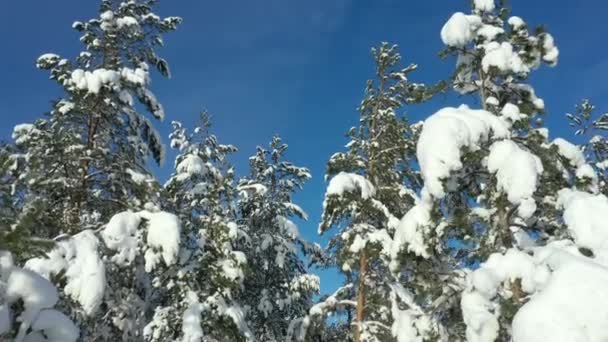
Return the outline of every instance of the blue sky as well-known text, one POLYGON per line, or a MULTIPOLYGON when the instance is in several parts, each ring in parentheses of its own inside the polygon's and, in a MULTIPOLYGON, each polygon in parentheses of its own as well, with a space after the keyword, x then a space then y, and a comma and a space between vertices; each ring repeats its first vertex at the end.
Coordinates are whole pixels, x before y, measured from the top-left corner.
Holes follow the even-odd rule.
MULTIPOLYGON (((162 16, 175 15, 185 18, 179 30, 165 37, 166 46, 160 53, 171 63, 173 76, 171 80, 154 79, 153 88, 166 108, 167 120, 157 125, 164 137, 168 136, 171 120, 179 120, 189 125, 194 123, 198 112, 206 108, 214 114, 215 132, 223 142, 237 145, 241 149, 233 160, 241 174, 246 172, 248 155, 253 153, 256 145, 266 144, 276 132, 290 145, 289 159, 312 170, 313 178, 295 200, 310 214, 310 222, 300 224, 301 233, 310 240, 324 242, 316 234, 325 184, 323 177, 327 158, 345 145, 344 132, 357 121, 356 107, 361 99, 366 79, 373 74, 369 48, 383 41, 399 44, 405 63, 416 62, 421 69, 411 77, 414 81, 431 83, 446 78, 453 69, 453 60, 440 60, 436 55, 442 47, 439 32, 446 19, 455 11, 467 11, 467 0, 432 0, 418 1, 396 0, 234 0, 210 1, 160 0, 156 12, 162 16)), ((12 128, 17 123, 33 121, 49 110, 51 100, 59 95, 59 88, 49 80, 47 72, 35 70, 34 61, 41 53, 52 52, 72 58, 79 50, 78 34, 70 28, 74 20, 85 20, 96 15, 98 1, 66 0, 22 0, 5 2, 0 10, 0 33, 1 37, 0 70, 3 86, 0 92, 0 139, 9 141, 12 128)), ((530 25, 544 24, 555 37, 561 52, 559 65, 555 68, 543 68, 532 77, 538 95, 546 100, 548 114, 547 122, 554 136, 571 134, 565 126, 564 112, 571 111, 580 98, 590 97, 600 110, 608 111, 608 54, 606 16, 608 5, 605 0, 511 0, 514 15, 522 16, 530 25)), ((425 105, 406 108, 411 120, 422 120, 444 106, 456 106, 467 100, 450 95, 439 97, 425 105)), ((337 279, 330 271, 323 274, 323 289, 327 291, 338 286, 337 279)), ((153 170, 163 180, 171 172, 172 162, 170 156, 165 166, 153 170)))

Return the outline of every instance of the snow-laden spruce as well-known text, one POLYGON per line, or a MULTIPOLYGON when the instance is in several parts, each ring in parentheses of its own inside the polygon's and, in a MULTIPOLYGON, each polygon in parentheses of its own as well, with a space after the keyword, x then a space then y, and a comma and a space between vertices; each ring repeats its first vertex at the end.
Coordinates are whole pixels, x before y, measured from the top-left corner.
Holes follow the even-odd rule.
MULTIPOLYGON (((239 241, 247 238, 242 227, 237 224, 237 210, 235 204, 237 192, 234 182, 234 170, 227 159, 237 148, 219 143, 217 137, 210 133, 210 116, 203 112, 199 125, 191 133, 178 122, 173 122, 173 131, 171 135, 171 146, 179 152, 175 162, 175 170, 165 185, 166 200, 169 208, 177 214, 183 225, 178 239, 182 244, 176 267, 167 271, 164 276, 167 289, 160 299, 162 306, 154 315, 154 319, 146 328, 145 335, 149 341, 165 341, 175 336, 180 336, 187 342, 227 339, 237 341, 254 339, 246 320, 246 311, 237 298, 242 289, 247 263, 247 256, 237 248, 239 241)), ((160 231, 159 241, 166 240, 166 234, 160 231)))
POLYGON ((154 309, 148 288, 155 272, 176 262, 178 233, 170 237, 168 225, 173 224, 160 211, 159 186, 147 169, 148 158, 161 164, 164 152, 160 138, 151 120, 162 120, 165 115, 163 108, 151 90, 153 70, 169 77, 167 62, 157 55, 156 50, 162 43, 162 34, 174 31, 182 20, 175 17, 161 18, 152 12, 153 1, 117 1, 101 0, 98 17, 84 22, 75 22, 72 27, 80 33, 83 50, 74 58, 65 58, 57 54, 47 53, 37 58, 36 67, 50 71, 50 78, 60 86, 62 92, 45 119, 15 127, 13 134, 15 149, 12 158, 21 172, 14 185, 19 197, 17 210, 34 214, 17 216, 16 227, 27 227, 28 232, 41 239, 56 239, 56 244, 49 243, 46 255, 29 261, 26 266, 62 285, 59 303, 80 324, 82 340, 132 340, 133 336, 140 336, 150 311, 154 309), (123 231, 114 231, 116 225, 120 226, 125 222, 117 222, 113 215, 131 213, 141 220, 140 224, 129 227, 134 236, 122 236, 123 231))
POLYGON ((32 270, 49 280, 62 274, 65 279, 65 284, 62 289, 71 299, 79 304, 86 315, 94 315, 102 302, 106 284, 105 266, 99 254, 99 238, 90 230, 85 230, 71 237, 66 237, 58 242, 54 249, 48 252, 46 256, 31 259, 26 262, 24 268, 32 270))
POLYGON ((444 108, 425 120, 417 145, 417 156, 420 169, 427 191, 436 198, 443 198, 445 194, 443 182, 452 172, 460 170, 463 166, 461 150, 478 151, 482 142, 487 142, 489 138, 499 139, 509 137, 509 131, 507 125, 497 117, 484 110, 473 110, 464 105, 457 108, 444 108))
MULTIPOLYGON (((424 185, 416 205, 405 215, 398 228, 393 248, 413 251, 434 265, 442 265, 444 283, 431 292, 430 304, 413 320, 406 320, 399 332, 409 337, 413 328, 435 324, 439 327, 439 340, 487 342, 509 340, 527 342, 549 339, 559 341, 576 341, 585 336, 591 341, 600 341, 605 337, 591 310, 601 318, 605 313, 594 301, 606 302, 601 283, 605 277, 603 242, 606 228, 598 225, 605 211, 606 197, 597 194, 598 177, 578 147, 562 139, 549 140, 548 131, 539 124, 546 104, 525 81, 529 73, 543 64, 556 65, 558 53, 551 35, 543 31, 530 32, 520 17, 505 18, 508 9, 499 8, 489 1, 475 1, 471 15, 454 14, 442 29, 441 36, 447 47, 444 53, 457 55, 457 70, 453 80, 454 88, 461 93, 477 95, 483 110, 473 110, 468 107, 444 108, 425 120, 417 147, 417 154, 424 185), (438 243, 431 237, 441 235, 443 243, 438 243), (580 292, 581 304, 571 294, 580 292), (459 329, 464 322, 466 330, 459 329)), ((420 341, 436 340, 436 336, 417 328, 420 341)))
POLYGON ((469 341, 494 341, 501 336, 500 319, 505 310, 493 298, 500 296, 513 300, 521 307, 514 315, 512 325, 514 342, 529 342, 547 339, 554 341, 601 341, 608 336, 603 323, 608 316, 605 306, 608 296, 604 285, 608 277, 607 241, 608 231, 605 226, 608 210, 608 199, 603 195, 595 195, 575 190, 565 189, 560 191, 558 203, 563 209, 563 219, 573 239, 557 240, 543 246, 531 246, 523 250, 509 249, 505 254, 493 253, 486 262, 468 277, 468 283, 462 298, 463 317, 467 326, 467 337, 469 341))
POLYGON ((28 341, 69 342, 76 342, 80 335, 80 330, 70 318, 54 308, 59 300, 59 292, 52 283, 35 272, 21 268, 14 264, 12 254, 7 251, 0 251, 0 339, 18 342, 28 341))
POLYGON ((19 154, 15 145, 0 143, 0 250, 11 251, 16 258, 28 258, 41 253, 52 247, 53 242, 35 235, 36 228, 41 228, 32 223, 37 220, 39 213, 34 206, 23 205, 23 202, 16 200, 18 194, 21 194, 24 189, 24 185, 18 180, 23 174, 26 166, 24 160, 19 154))
POLYGON ((156 54, 156 48, 162 44, 162 34, 175 30, 182 19, 174 17, 161 18, 152 12, 152 1, 119 1, 101 0, 99 17, 83 22, 75 22, 73 28, 81 34, 80 40, 84 49, 73 59, 50 53, 44 54, 37 59, 36 67, 50 71, 50 78, 60 86, 63 93, 59 99, 53 101, 53 106, 47 117, 34 123, 15 127, 13 137, 26 166, 21 179, 26 191, 26 204, 46 211, 48 219, 39 223, 46 228, 37 234, 51 238, 63 233, 74 233, 87 228, 97 229, 115 213, 130 208, 139 208, 148 201, 154 201, 154 180, 141 178, 149 174, 146 168, 148 157, 161 164, 164 152, 160 137, 151 120, 162 120, 165 116, 164 109, 151 90, 151 81, 154 69, 168 78, 169 71, 167 62, 156 54))
POLYGON ((108 280, 104 301, 107 312, 104 316, 105 320, 96 324, 105 326, 108 331, 104 333, 102 328, 94 330, 92 334, 109 334, 100 336, 94 335, 90 338, 107 338, 111 336, 118 340, 130 340, 145 338, 146 327, 150 324, 150 319, 161 307, 161 300, 170 286, 170 280, 166 276, 169 271, 176 268, 182 245, 181 236, 182 226, 178 216, 160 210, 152 204, 147 204, 145 210, 120 212, 113 216, 100 233, 104 246, 103 252, 106 263, 106 276, 108 280))
POLYGON ((161 280, 156 276, 177 263, 181 242, 180 238, 181 224, 176 216, 148 205, 146 210, 137 212, 127 211, 114 215, 106 225, 97 233, 90 230, 85 230, 73 236, 65 236, 58 238, 55 247, 42 256, 31 259, 25 263, 24 268, 46 281, 54 280, 61 284, 61 291, 65 297, 64 301, 69 304, 70 314, 82 327, 82 338, 131 340, 136 336, 141 336, 147 318, 158 304, 155 300, 161 280), (102 305, 105 311, 103 319, 97 318, 102 305), (138 293, 148 293, 143 299, 138 293))
POLYGON ((608 113, 597 113, 594 105, 588 100, 582 100, 582 102, 576 106, 576 112, 573 114, 565 114, 571 126, 576 128, 575 135, 584 137, 587 141, 579 148, 586 159, 588 163, 583 163, 576 161, 577 170, 576 175, 577 181, 582 186, 587 186, 590 191, 594 192, 598 192, 608 195, 608 140, 605 133, 608 128, 608 113))
MULTIPOLYGON (((337 266, 345 276, 346 284, 333 295, 318 303, 293 328, 294 339, 313 338, 322 334, 339 333, 338 339, 352 338, 356 341, 386 341, 402 335, 397 328, 419 313, 415 308, 401 309, 406 305, 413 303, 409 290, 417 291, 425 285, 413 281, 408 290, 401 286, 399 277, 394 277, 389 270, 391 259, 393 236, 399 223, 398 217, 402 217, 413 204, 415 195, 421 181, 419 175, 413 171, 411 157, 415 145, 416 129, 409 126, 402 117, 400 111, 404 105, 421 102, 431 97, 436 89, 408 81, 409 75, 418 67, 412 64, 405 68, 399 68, 401 57, 396 47, 383 42, 378 48, 372 49, 378 79, 370 80, 360 107, 360 125, 350 129, 346 152, 333 154, 328 164, 327 176, 329 181, 323 205, 323 214, 319 230, 322 235, 334 231, 327 250, 331 260, 325 261, 327 265, 337 266), (330 325, 329 320, 338 321, 330 325), (330 315, 336 315, 334 320, 330 315)), ((411 256, 396 250, 394 268, 406 274, 414 274, 419 266, 411 256)), ((433 326, 419 327, 424 330, 434 330, 433 326)), ((416 335, 416 328, 412 327, 410 337, 416 335)))
POLYGON ((586 140, 581 146, 550 135, 541 123, 546 104, 526 82, 529 74, 543 65, 555 66, 560 55, 553 36, 541 28, 535 30, 520 17, 512 16, 501 0, 471 0, 471 12, 450 15, 439 33, 449 55, 455 56, 456 71, 452 80, 455 91, 476 96, 472 104, 442 108, 418 124, 409 126, 401 116, 400 107, 428 99, 436 89, 407 81, 415 65, 399 70, 397 48, 384 44, 373 50, 378 80, 369 81, 360 109, 360 125, 351 129, 346 152, 333 155, 329 163, 320 234, 333 233, 326 254, 302 239, 296 222, 308 216, 291 198, 311 176, 308 170, 282 160, 287 146, 274 137, 269 149, 259 148, 250 160, 251 172, 235 186, 235 172, 227 160, 236 147, 221 144, 208 130, 208 117, 191 133, 175 121, 170 145, 178 150, 173 173, 163 188, 145 167, 149 158, 161 164, 164 150, 152 121, 164 119, 165 111, 150 89, 154 69, 169 77, 168 64, 155 53, 164 33, 175 30, 181 19, 173 17, 163 19, 150 11, 154 1, 135 0, 121 1, 102 0, 98 18, 73 24, 86 48, 74 60, 48 52, 36 61, 64 91, 44 120, 14 126, 11 145, 0 145, 0 340, 24 341, 272 341, 295 340, 535 342, 546 340, 600 342, 607 341, 608 275, 608 145, 604 133, 608 126, 608 114, 594 116, 594 106, 585 99, 567 119, 586 140), (313 301, 320 279, 309 271, 303 256, 324 267, 338 267, 347 282, 332 294, 313 301))
POLYGON ((297 320, 306 314, 312 304, 312 298, 319 290, 319 277, 308 272, 307 263, 303 256, 310 260, 319 259, 320 248, 303 240, 295 220, 305 220, 309 217, 293 200, 294 193, 303 188, 304 183, 310 179, 311 175, 308 169, 297 166, 285 160, 288 146, 276 135, 267 148, 258 147, 255 154, 249 158, 250 170, 248 175, 240 180, 238 188, 240 193, 238 204, 240 221, 244 228, 248 238, 242 245, 248 261, 242 292, 238 297, 247 310, 247 321, 257 341, 284 341, 292 320, 297 320))
POLYGON ((144 268, 147 273, 153 271, 162 260, 167 267, 176 263, 179 251, 181 226, 179 219, 175 215, 164 212, 151 212, 147 210, 139 212, 126 211, 113 216, 101 234, 106 247, 114 253, 111 258, 113 262, 121 266, 130 266, 143 251, 144 258, 144 268), (145 221, 146 230, 139 229, 145 221))

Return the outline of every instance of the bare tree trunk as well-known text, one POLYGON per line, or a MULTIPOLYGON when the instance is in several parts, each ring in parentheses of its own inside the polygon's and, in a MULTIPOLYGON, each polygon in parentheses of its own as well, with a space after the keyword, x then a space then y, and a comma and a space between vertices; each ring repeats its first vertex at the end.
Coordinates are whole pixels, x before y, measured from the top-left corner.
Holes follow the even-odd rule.
POLYGON ((366 302, 365 289, 365 280, 367 276, 368 265, 368 261, 366 253, 364 249, 360 256, 359 269, 359 283, 357 295, 356 319, 355 322, 355 342, 360 342, 361 338, 361 334, 362 324, 364 320, 365 316, 365 306, 366 302))

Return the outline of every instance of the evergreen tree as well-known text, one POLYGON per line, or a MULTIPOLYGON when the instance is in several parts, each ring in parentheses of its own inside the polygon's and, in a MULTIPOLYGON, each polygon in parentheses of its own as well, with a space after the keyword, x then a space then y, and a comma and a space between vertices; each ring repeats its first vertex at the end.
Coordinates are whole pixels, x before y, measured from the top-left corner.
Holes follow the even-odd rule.
POLYGON ((305 315, 312 304, 312 297, 319 289, 319 278, 309 273, 302 257, 318 255, 318 248, 302 239, 293 218, 307 219, 307 214, 297 205, 292 202, 293 194, 297 189, 302 189, 304 182, 312 178, 308 170, 283 160, 287 147, 276 135, 272 140, 268 150, 258 146, 255 156, 250 157, 250 175, 240 180, 238 188, 241 194, 239 201, 239 217, 249 237, 244 249, 248 262, 241 302, 248 308, 247 319, 257 341, 283 341, 288 333, 290 321, 305 315))
POLYGON ((398 68, 401 57, 396 47, 383 43, 377 48, 371 49, 376 66, 376 79, 368 82, 363 100, 359 108, 360 116, 360 126, 351 128, 349 134, 348 152, 334 154, 328 164, 327 176, 331 177, 323 207, 323 214, 319 232, 323 234, 333 227, 338 228, 338 232, 334 234, 329 245, 329 250, 336 264, 346 276, 355 292, 352 310, 354 341, 386 341, 392 338, 391 326, 399 320, 395 308, 400 287, 399 280, 390 277, 389 267, 392 253, 392 242, 399 220, 414 203, 415 193, 420 187, 420 176, 414 171, 412 157, 415 146, 415 130, 408 125, 399 112, 403 105, 422 102, 431 97, 433 93, 442 88, 442 84, 429 88, 423 85, 409 82, 408 75, 418 67, 413 64, 403 69, 398 68))
POLYGON ((21 160, 24 170, 13 186, 17 187, 21 216, 28 213, 30 232, 37 237, 52 238, 60 235, 57 246, 44 257, 28 260, 27 267, 62 285, 63 295, 59 304, 80 324, 82 340, 142 340, 144 327, 152 317, 160 296, 154 288, 162 268, 173 265, 173 251, 162 251, 164 244, 153 238, 160 221, 167 224, 168 234, 179 230, 179 224, 168 214, 160 211, 159 186, 146 167, 149 158, 160 164, 164 154, 160 138, 149 118, 163 120, 165 112, 150 89, 150 65, 164 76, 169 76, 168 63, 156 54, 156 48, 163 45, 162 34, 175 30, 181 19, 176 17, 161 18, 151 11, 155 1, 118 1, 102 0, 99 18, 73 24, 74 29, 82 33, 81 40, 86 48, 72 61, 53 54, 44 54, 38 58, 36 67, 50 71, 51 78, 61 86, 65 95, 56 101, 45 119, 15 127, 13 135, 16 148, 12 158, 21 160), (105 255, 105 266, 99 256, 100 251, 105 255))
POLYGON ((542 27, 531 31, 523 19, 511 15, 505 0, 471 0, 471 14, 455 13, 442 28, 443 55, 456 57, 456 70, 450 82, 457 92, 479 102, 481 109, 444 107, 420 124, 410 125, 401 112, 405 105, 423 102, 445 87, 443 83, 430 87, 408 81, 416 65, 401 68, 397 47, 383 43, 371 51, 376 67, 359 108, 359 124, 348 131, 347 151, 332 155, 327 168, 328 184, 318 233, 333 233, 326 253, 300 236, 295 220, 308 218, 292 197, 311 177, 309 171, 284 160, 288 146, 277 137, 250 157, 250 173, 235 185, 235 171, 227 159, 237 148, 222 144, 210 131, 210 116, 203 112, 199 125, 191 132, 175 121, 170 145, 178 151, 173 174, 162 187, 146 168, 150 159, 161 165, 164 151, 152 121, 164 119, 164 110, 150 89, 150 67, 169 78, 168 63, 156 54, 164 33, 175 30, 182 19, 171 17, 162 19, 151 11, 156 0, 101 0, 99 18, 73 24, 86 48, 73 61, 48 53, 36 60, 65 91, 44 119, 14 127, 14 145, 0 144, 0 339, 19 342, 48 341, 356 341, 436 342, 441 341, 605 341, 608 291, 608 143, 603 133, 608 127, 608 114, 595 116, 595 107, 585 99, 567 119, 585 141, 579 146, 561 138, 551 140, 543 121, 545 105, 528 82, 530 73, 543 65, 556 66, 559 53, 552 36, 542 27), (346 279, 344 286, 313 304, 320 280, 309 272, 306 257, 322 267, 338 267, 346 279))
MULTIPOLYGON (((455 54, 458 58, 453 84, 457 92, 479 96, 483 110, 473 110, 466 106, 442 109, 425 121, 417 145, 417 155, 424 183, 419 202, 403 218, 398 228, 402 233, 401 248, 411 250, 431 263, 431 269, 442 282, 435 282, 422 306, 424 313, 438 326, 438 337, 442 340, 511 341, 513 319, 533 288, 520 269, 530 261, 524 252, 534 253, 530 248, 567 237, 568 233, 561 224, 558 190, 577 186, 570 170, 587 168, 584 158, 573 159, 577 148, 563 139, 548 140, 548 130, 541 125, 545 102, 536 96, 532 87, 525 82, 530 72, 544 63, 552 66, 557 63, 558 52, 551 35, 539 28, 531 34, 522 18, 509 16, 509 10, 499 1, 474 0, 472 14, 455 13, 442 28, 441 37, 447 46, 444 55, 455 54), (481 269, 472 271, 478 263, 486 261, 481 269)), ((433 340, 433 336, 420 335, 420 340, 433 340)))
POLYGON ((236 300, 242 286, 246 261, 245 255, 234 248, 245 236, 236 222, 235 201, 237 194, 234 182, 234 170, 228 161, 228 156, 237 150, 234 146, 220 144, 215 136, 209 132, 210 123, 208 114, 202 113, 200 125, 190 135, 179 122, 173 122, 174 131, 171 135, 171 145, 180 151, 175 164, 175 171, 165 186, 167 206, 179 216, 183 224, 182 239, 184 247, 178 268, 166 276, 171 279, 172 287, 163 301, 168 312, 163 312, 168 318, 168 324, 164 323, 155 328, 163 333, 152 332, 150 340, 165 341, 181 336, 187 341, 229 341, 249 340, 253 338, 245 321, 243 309, 236 300))
MULTIPOLYGON (((557 63, 558 51, 554 44, 552 36, 541 28, 530 32, 526 23, 519 17, 509 17, 510 10, 499 1, 497 7, 493 1, 474 1, 471 15, 455 13, 442 29, 442 39, 448 47, 443 53, 458 55, 457 70, 453 78, 454 88, 461 93, 478 96, 483 109, 498 117, 504 125, 498 124, 484 134, 493 136, 479 146, 462 146, 469 150, 459 158, 467 163, 457 172, 449 176, 445 195, 432 191, 432 195, 441 199, 439 207, 444 208, 447 236, 464 242, 467 247, 453 251, 458 257, 458 262, 467 265, 483 260, 491 254, 524 244, 529 240, 528 233, 548 234, 555 229, 554 210, 541 199, 566 185, 554 162, 560 156, 548 148, 548 133, 542 126, 541 116, 544 112, 544 101, 536 96, 533 88, 525 82, 530 72, 544 63, 552 66, 557 63), (450 189, 450 184, 458 184, 457 189, 450 189)), ((521 293, 521 284, 514 280, 510 285, 514 294, 521 293)), ((510 322, 513 313, 503 310, 502 319, 510 322)), ((449 328, 450 334, 459 334, 461 328, 449 328)), ((515 296, 510 301, 516 305, 522 298, 515 296)), ((451 293, 454 288, 445 288, 443 295, 451 293)), ((500 335, 507 339, 507 330, 502 330, 500 335)), ((464 311, 464 322, 469 324, 467 315, 464 311)), ((473 338, 469 328, 467 338, 473 338)))
POLYGON ((35 218, 41 215, 39 208, 31 207, 24 207, 22 187, 19 186, 20 182, 18 180, 24 169, 24 159, 16 153, 14 146, 6 144, 0 144, 0 250, 11 252, 12 256, 20 261, 24 260, 51 248, 54 245, 52 241, 35 237, 31 234, 36 230, 36 223, 35 218))
POLYGON ((28 341, 55 341, 76 342, 79 336, 79 329, 68 317, 54 308, 59 298, 58 292, 54 285, 46 279, 36 273, 18 266, 13 259, 11 253, 0 249, 0 340, 17 342, 28 341))
POLYGON ((42 55, 37 62, 38 68, 49 70, 52 79, 60 85, 65 93, 64 97, 56 101, 46 119, 37 121, 34 125, 17 126, 14 136, 18 146, 27 157, 26 174, 20 179, 27 188, 26 201, 44 209, 47 214, 39 219, 46 229, 36 232, 39 236, 53 237, 61 233, 74 233, 89 227, 97 228, 115 213, 128 208, 140 207, 148 201, 154 200, 155 190, 143 181, 148 156, 160 163, 163 157, 162 144, 146 112, 153 118, 162 120, 164 116, 163 108, 150 89, 150 64, 165 76, 169 76, 168 64, 156 54, 155 49, 162 44, 162 34, 175 30, 181 19, 174 17, 162 19, 152 12, 153 1, 128 1, 122 2, 103 0, 100 7, 100 17, 84 22, 74 22, 73 27, 83 34, 80 39, 86 48, 72 61, 53 54, 42 55))
POLYGON ((594 112, 596 108, 589 100, 586 99, 576 106, 576 114, 566 114, 571 126, 576 129, 575 135, 585 137, 589 140, 582 145, 582 149, 585 155, 585 159, 589 161, 589 165, 593 168, 593 172, 583 169, 577 170, 576 177, 579 182, 585 182, 588 184, 580 184, 584 187, 585 185, 593 191, 608 195, 608 143, 604 131, 608 130, 608 113, 603 114, 596 117, 594 112), (598 178, 593 178, 594 173, 598 178), (587 175, 591 175, 591 177, 584 177, 587 175))
MULTIPOLYGON (((459 158, 468 162, 445 183, 462 184, 454 191, 446 192, 439 207, 448 208, 445 217, 447 237, 465 242, 468 248, 458 248, 452 252, 459 258, 456 262, 468 265, 481 261, 491 254, 515 246, 522 240, 527 241, 528 232, 550 232, 555 229, 553 215, 541 216, 534 213, 554 212, 550 205, 536 199, 543 198, 543 192, 550 194, 565 185, 553 163, 560 157, 548 148, 548 132, 542 128, 542 115, 545 109, 544 101, 536 96, 533 88, 525 82, 531 72, 545 63, 551 66, 557 64, 558 52, 552 36, 541 28, 530 32, 526 23, 519 17, 511 16, 508 8, 500 0, 497 7, 494 1, 474 1, 471 15, 456 12, 441 30, 442 39, 447 46, 443 54, 457 55, 457 67, 453 79, 454 89, 463 94, 477 96, 483 109, 488 111, 506 123, 507 133, 497 129, 490 130, 494 139, 489 139, 478 149, 467 147, 473 151, 459 158), (521 182, 506 179, 515 171, 508 168, 510 162, 522 171, 518 176, 521 182), (483 165, 484 158, 497 159, 492 165, 483 165), (511 139, 501 145, 495 141, 506 137, 511 139)), ((449 296, 454 287, 443 289, 443 296, 449 296)), ((459 334, 463 330, 459 327, 450 329, 450 333, 459 334)), ((463 273, 458 272, 453 275, 459 279, 463 273)), ((450 304, 440 299, 438 303, 450 304)), ((516 281, 512 286, 519 287, 516 281)), ((508 336, 504 330, 502 336, 508 336)), ((454 313, 459 321, 458 313, 454 313)))

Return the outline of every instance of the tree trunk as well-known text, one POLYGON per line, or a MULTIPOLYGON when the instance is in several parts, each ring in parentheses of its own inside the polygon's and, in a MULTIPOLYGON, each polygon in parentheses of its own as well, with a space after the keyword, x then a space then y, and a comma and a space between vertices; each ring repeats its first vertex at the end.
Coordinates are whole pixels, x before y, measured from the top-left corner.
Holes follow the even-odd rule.
POLYGON ((355 342, 360 342, 361 338, 361 334, 362 324, 364 320, 365 314, 365 306, 366 302, 365 289, 365 279, 367 275, 368 261, 366 253, 364 248, 361 254, 360 259, 359 283, 357 295, 357 301, 355 327, 355 342))
MULTIPOLYGON (((76 233, 81 229, 80 224, 80 219, 83 203, 85 202, 89 184, 88 185, 88 180, 90 160, 88 159, 83 159, 80 164, 81 171, 80 178, 80 188, 77 190, 75 198, 75 209, 73 212, 72 224, 69 229, 70 233, 76 233)), ((95 139, 100 121, 100 118, 92 114, 88 121, 87 140, 86 145, 87 151, 91 150, 95 145, 95 139)))
POLYGON ((487 97, 485 85, 486 81, 486 77, 484 73, 482 68, 480 66, 479 73, 480 81, 481 85, 480 86, 480 97, 482 108, 482 109, 487 110, 487 105, 486 103, 487 97))

